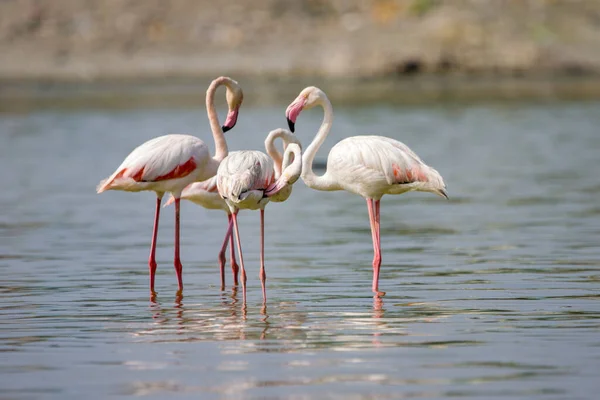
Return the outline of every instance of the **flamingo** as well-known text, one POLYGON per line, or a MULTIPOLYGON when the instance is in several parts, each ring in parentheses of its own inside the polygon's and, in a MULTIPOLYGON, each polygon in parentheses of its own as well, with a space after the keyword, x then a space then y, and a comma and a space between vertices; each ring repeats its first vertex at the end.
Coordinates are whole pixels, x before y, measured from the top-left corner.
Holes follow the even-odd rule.
MULTIPOLYGON (((296 143, 289 143, 286 148, 283 158, 281 175, 276 179, 276 168, 273 159, 261 152, 252 150, 233 152, 224 159, 219 167, 217 174, 217 187, 219 193, 229 207, 232 217, 226 235, 230 235, 234 227, 235 235, 240 261, 244 305, 246 301, 246 277, 237 220, 237 215, 240 209, 260 210, 261 222, 261 229, 260 271, 259 275, 261 282, 264 303, 266 303, 266 274, 264 264, 264 209, 271 199, 275 198, 279 201, 285 201, 291 193, 291 186, 297 181, 300 176, 302 165, 302 158, 301 147, 296 143)), ((275 131, 273 131, 268 135, 273 135, 275 131)))
POLYGON ((443 178, 435 169, 425 164, 408 146, 391 138, 379 136, 357 136, 346 138, 334 145, 328 156, 326 172, 321 176, 316 176, 311 167, 316 154, 323 143, 331 128, 333 117, 332 105, 324 92, 318 88, 310 86, 304 89, 286 109, 286 116, 290 130, 294 132, 296 120, 301 111, 319 105, 324 109, 324 119, 314 139, 303 154, 301 178, 308 187, 322 191, 332 191, 343 190, 362 196, 367 202, 374 252, 372 290, 376 297, 383 297, 385 292, 380 291, 378 286, 381 261, 380 228, 380 200, 384 194, 400 194, 411 191, 421 191, 434 193, 448 199, 443 178))
MULTIPOLYGON (((231 222, 231 211, 228 205, 218 192, 217 187, 217 177, 215 176, 208 180, 201 182, 194 182, 184 188, 181 194, 181 199, 189 200, 207 209, 223 210, 227 214, 228 220, 228 227, 231 222)), ((275 146, 275 140, 281 138, 283 142, 284 151, 291 142, 300 145, 299 139, 289 131, 284 129, 277 129, 270 132, 265 141, 265 147, 268 154, 273 159, 275 175, 275 180, 281 176, 283 155, 275 146)), ((225 259, 225 255, 228 243, 230 247, 230 260, 234 283, 234 285, 238 286, 238 276, 239 266, 236 261, 233 235, 229 230, 225 237, 218 256, 220 268, 221 288, 223 289, 225 285, 225 277, 224 273, 225 259)), ((271 198, 271 201, 279 202, 284 201, 291 195, 292 185, 288 185, 271 198)), ((173 203, 175 199, 172 195, 165 205, 165 207, 173 203)), ((232 151, 230 155, 237 153, 232 151)))
POLYGON ((237 121, 239 109, 243 100, 243 93, 237 82, 228 77, 220 77, 212 81, 206 93, 206 103, 208 116, 215 144, 215 155, 211 158, 208 146, 195 136, 176 134, 162 136, 149 140, 133 150, 111 176, 101 181, 97 187, 97 194, 109 190, 119 190, 135 192, 148 190, 156 193, 156 205, 152 240, 149 259, 150 291, 154 295, 155 272, 157 267, 155 256, 160 207, 164 193, 169 191, 175 199, 175 244, 174 265, 177 277, 179 292, 183 290, 182 273, 182 266, 180 258, 180 198, 182 190, 190 183, 205 180, 215 175, 220 163, 229 153, 224 133, 234 127, 237 121), (222 85, 226 86, 226 96, 229 109, 223 128, 219 126, 218 114, 214 105, 214 98, 217 88, 222 85))

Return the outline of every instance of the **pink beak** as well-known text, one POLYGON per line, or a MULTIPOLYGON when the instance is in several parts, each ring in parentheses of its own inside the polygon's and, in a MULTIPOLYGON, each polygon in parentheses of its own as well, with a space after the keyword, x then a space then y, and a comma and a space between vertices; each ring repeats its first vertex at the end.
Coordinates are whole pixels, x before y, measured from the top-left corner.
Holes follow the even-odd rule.
POLYGON ((297 99, 287 107, 286 112, 286 116, 289 128, 291 132, 295 132, 295 123, 298 115, 299 115, 306 103, 306 98, 302 97, 302 98, 297 99))
POLYGON ((238 115, 239 107, 238 107, 233 110, 229 112, 228 113, 225 122, 222 127, 223 132, 226 132, 232 129, 235 125, 237 121, 238 115))

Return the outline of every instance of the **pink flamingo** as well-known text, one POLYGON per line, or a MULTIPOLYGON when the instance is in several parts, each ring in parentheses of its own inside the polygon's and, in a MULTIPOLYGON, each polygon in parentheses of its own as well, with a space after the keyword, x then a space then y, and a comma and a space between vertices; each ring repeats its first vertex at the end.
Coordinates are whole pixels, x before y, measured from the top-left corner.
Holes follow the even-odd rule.
MULTIPOLYGON (((217 187, 217 177, 215 176, 208 180, 201 182, 195 182, 187 186, 181 193, 181 199, 189 200, 207 209, 223 210, 227 214, 228 220, 228 227, 231 222, 231 211, 228 205, 218 192, 217 187)), ((289 131, 284 129, 277 129, 270 132, 265 141, 265 147, 268 154, 273 159, 275 175, 275 180, 281 176, 283 155, 275 146, 275 142, 278 138, 282 139, 284 151, 290 143, 295 143, 301 145, 296 136, 289 131)), ((233 239, 230 229, 225 237, 221 248, 218 257, 220 268, 221 288, 225 288, 225 277, 224 270, 226 258, 225 255, 228 243, 230 247, 230 261, 234 284, 238 286, 238 276, 239 266, 236 260, 233 239)), ((292 189, 292 185, 287 185, 278 193, 271 198, 271 201, 279 202, 283 201, 289 197, 292 189)), ((165 207, 173 203, 175 199, 172 195, 165 205, 165 207)), ((231 152, 230 155, 232 155, 237 152, 231 152)))
POLYGON ((230 208, 232 216, 226 235, 230 235, 234 226, 237 245, 240 259, 243 294, 243 302, 246 302, 246 277, 237 220, 237 215, 240 209, 260 210, 261 224, 260 277, 264 302, 266 303, 266 274, 264 266, 264 209, 270 200, 285 201, 291 193, 291 187, 300 176, 302 165, 302 155, 300 145, 291 142, 286 148, 283 158, 281 175, 276 179, 275 164, 272 158, 259 151, 241 151, 232 153, 222 161, 217 173, 217 182, 218 192, 230 208))
POLYGON ((220 77, 212 81, 206 93, 206 103, 208 116, 216 148, 214 157, 210 156, 209 148, 203 141, 193 136, 174 134, 162 136, 149 140, 132 151, 111 176, 100 182, 97 188, 98 194, 107 190, 120 190, 136 192, 148 190, 156 193, 156 207, 149 262, 150 284, 151 294, 155 294, 154 288, 155 274, 157 265, 155 259, 156 243, 161 202, 165 192, 171 192, 175 199, 175 246, 174 265, 178 281, 179 292, 183 289, 179 239, 180 225, 180 198, 182 190, 190 183, 205 180, 215 175, 220 163, 228 154, 227 144, 223 133, 234 127, 237 120, 239 108, 243 100, 243 93, 237 82, 227 77, 220 77), (226 120, 222 128, 219 125, 218 115, 214 103, 215 92, 220 85, 225 85, 229 109, 226 120))
POLYGON ((385 194, 400 194, 411 191, 419 191, 430 192, 448 198, 442 177, 436 170, 428 166, 406 145, 390 138, 379 136, 356 136, 343 139, 332 148, 327 159, 327 169, 324 175, 316 176, 312 168, 313 161, 318 150, 323 143, 330 130, 333 118, 333 110, 329 100, 323 91, 315 87, 306 87, 286 109, 286 117, 292 133, 297 118, 301 111, 319 105, 324 108, 324 119, 313 141, 306 150, 303 157, 301 178, 309 188, 324 191, 345 190, 359 195, 366 199, 370 222, 374 252, 372 289, 376 297, 381 297, 386 294, 378 289, 379 274, 381 262, 380 227, 380 199, 385 194))

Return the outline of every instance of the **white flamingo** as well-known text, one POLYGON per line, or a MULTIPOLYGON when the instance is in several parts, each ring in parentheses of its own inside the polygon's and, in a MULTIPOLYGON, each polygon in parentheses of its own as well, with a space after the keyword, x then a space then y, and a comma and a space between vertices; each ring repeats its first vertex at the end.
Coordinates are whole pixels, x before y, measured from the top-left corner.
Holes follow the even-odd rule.
POLYGON ((286 109, 286 117, 290 128, 293 133, 296 120, 301 111, 319 105, 324 108, 324 119, 313 141, 304 152, 303 157, 301 178, 309 188, 324 191, 345 190, 359 195, 366 199, 369 215, 374 251, 372 289, 376 297, 384 296, 385 292, 379 291, 378 286, 381 257, 380 232, 380 199, 385 194, 400 194, 411 191, 419 191, 432 192, 448 199, 444 182, 439 172, 424 163, 407 145, 390 138, 379 136, 357 136, 346 138, 339 142, 331 149, 327 159, 327 170, 321 177, 314 174, 312 164, 316 154, 330 130, 333 118, 333 112, 331 104, 324 92, 317 87, 306 87, 286 109))
MULTIPOLYGON (((228 205, 218 192, 217 185, 217 177, 215 176, 210 179, 202 182, 195 182, 187 186, 181 193, 181 199, 189 200, 207 209, 224 210, 228 217, 228 227, 231 222, 231 211, 228 205)), ((283 129, 277 129, 270 132, 265 141, 265 147, 267 152, 274 162, 275 179, 279 178, 281 174, 283 157, 282 153, 276 148, 275 143, 276 139, 282 138, 284 152, 290 143, 301 144, 296 136, 287 130, 283 129)), ((220 267, 221 287, 224 288, 225 284, 225 276, 224 272, 225 260, 225 255, 228 243, 230 247, 230 261, 233 277, 234 285, 238 285, 238 275, 239 267, 236 260, 233 239, 230 229, 225 237, 221 248, 218 257, 220 267)), ((292 189, 292 185, 288 185, 270 199, 276 202, 283 201, 289 197, 292 189)), ((165 207, 175 202, 172 195, 165 205, 165 207)), ((231 156, 237 152, 231 152, 231 156)))
POLYGON ((154 286, 156 267, 155 252, 161 201, 165 192, 171 192, 175 199, 175 246, 174 265, 178 281, 179 291, 183 289, 179 239, 180 225, 180 193, 189 183, 205 180, 215 175, 220 162, 229 154, 224 134, 236 124, 239 108, 243 100, 243 93, 237 82, 227 77, 220 77, 212 81, 206 93, 206 103, 208 116, 215 144, 215 155, 211 158, 208 146, 195 136, 175 134, 162 136, 149 140, 132 151, 110 177, 100 182, 97 188, 98 194, 107 190, 140 191, 155 191, 157 198, 153 232, 149 262, 150 286, 151 294, 154 294, 154 286), (221 85, 225 85, 229 110, 223 127, 219 126, 218 114, 214 105, 215 90, 221 85))
POLYGON ((260 210, 261 224, 260 276, 264 302, 266 302, 266 275, 264 265, 264 209, 270 200, 276 197, 278 201, 284 201, 291 193, 291 186, 296 182, 300 175, 302 166, 302 155, 300 146, 295 143, 289 143, 283 157, 281 177, 276 178, 275 165, 272 158, 259 151, 241 151, 232 153, 222 161, 217 173, 217 185, 219 193, 229 207, 232 217, 228 228, 227 235, 231 235, 232 228, 234 228, 240 261, 243 293, 243 302, 246 303, 246 277, 237 220, 237 215, 240 209, 260 210))

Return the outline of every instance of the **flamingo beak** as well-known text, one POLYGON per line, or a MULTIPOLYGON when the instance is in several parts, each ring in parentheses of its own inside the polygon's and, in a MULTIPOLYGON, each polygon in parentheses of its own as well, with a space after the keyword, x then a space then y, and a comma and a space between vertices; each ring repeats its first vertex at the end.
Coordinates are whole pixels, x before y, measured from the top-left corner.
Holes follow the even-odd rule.
POLYGON ((297 117, 305 106, 307 100, 305 97, 301 96, 291 103, 286 110, 286 117, 288 124, 289 129, 292 133, 295 132, 295 124, 297 117))
POLYGON ((222 127, 222 129, 224 133, 230 130, 234 127, 237 122, 239 107, 239 106, 236 108, 228 112, 225 122, 222 127))

